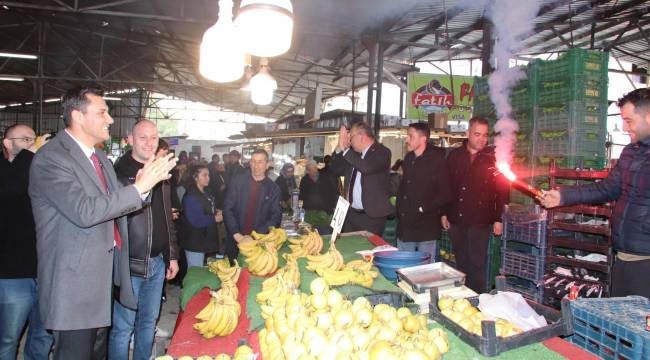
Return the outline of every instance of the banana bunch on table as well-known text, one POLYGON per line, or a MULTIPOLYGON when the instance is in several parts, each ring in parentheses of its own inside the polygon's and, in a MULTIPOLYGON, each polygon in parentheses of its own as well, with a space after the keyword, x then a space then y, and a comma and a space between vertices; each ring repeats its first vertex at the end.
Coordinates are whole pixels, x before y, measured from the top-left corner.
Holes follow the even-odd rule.
POLYGON ((323 247, 323 241, 320 235, 317 230, 313 231, 308 230, 308 234, 296 239, 289 239, 290 244, 289 246, 293 254, 297 257, 305 257, 309 255, 315 255, 319 254, 323 247))
POLYGON ((224 258, 208 263, 208 267, 209 271, 217 275, 218 278, 223 282, 227 279, 233 280, 231 281, 236 284, 239 278, 241 272, 241 268, 235 258, 234 265, 231 266, 228 259, 224 258))
POLYGON ((266 276, 276 271, 278 267, 278 254, 273 242, 247 241, 249 242, 241 242, 238 244, 241 252, 245 256, 249 271, 253 274, 259 276, 266 276))
POLYGON ((280 249, 283 243, 287 241, 287 234, 285 230, 281 228, 269 227, 269 233, 265 234, 259 233, 255 231, 252 231, 251 236, 254 240, 264 243, 267 242, 273 243, 276 249, 280 249))
POLYGON ((196 330, 205 338, 209 339, 218 336, 225 336, 231 334, 237 327, 242 308, 236 299, 218 292, 210 291, 211 298, 206 307, 201 310, 195 317, 202 322, 195 323, 192 327, 196 330))
POLYGON ((324 278, 327 283, 332 286, 336 286, 345 285, 350 283, 360 285, 368 288, 372 287, 374 280, 378 275, 378 272, 372 270, 372 260, 368 261, 363 259, 350 261, 340 270, 336 270, 328 268, 317 268, 316 271, 320 276, 324 278))
POLYGON ((308 262, 306 268, 311 271, 316 271, 316 269, 321 268, 321 269, 325 268, 333 270, 339 270, 343 268, 345 264, 342 254, 337 250, 334 243, 331 243, 329 250, 325 254, 313 255, 307 255, 308 262))

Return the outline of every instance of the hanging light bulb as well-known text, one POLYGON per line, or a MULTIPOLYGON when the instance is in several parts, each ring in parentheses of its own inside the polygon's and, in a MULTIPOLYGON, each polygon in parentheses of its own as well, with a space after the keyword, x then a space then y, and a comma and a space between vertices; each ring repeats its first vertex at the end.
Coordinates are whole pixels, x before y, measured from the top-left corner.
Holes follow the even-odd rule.
POLYGON ((253 55, 261 57, 272 57, 280 55, 288 51, 291 46, 293 27, 293 8, 290 0, 242 0, 238 14, 235 20, 235 24, 240 32, 242 41, 246 48, 247 52, 253 55))
POLYGON ((250 79, 249 87, 251 92, 251 98, 252 102, 258 105, 267 105, 271 103, 273 99, 274 92, 277 88, 277 82, 269 73, 268 61, 265 57, 260 60, 260 69, 258 73, 250 79))
POLYGON ((233 0, 219 0, 219 10, 218 21, 211 27, 205 31, 200 48, 200 56, 199 71, 207 79, 222 83, 231 82, 239 79, 243 75, 245 63, 245 52, 242 47, 240 39, 232 20, 232 16, 233 0))

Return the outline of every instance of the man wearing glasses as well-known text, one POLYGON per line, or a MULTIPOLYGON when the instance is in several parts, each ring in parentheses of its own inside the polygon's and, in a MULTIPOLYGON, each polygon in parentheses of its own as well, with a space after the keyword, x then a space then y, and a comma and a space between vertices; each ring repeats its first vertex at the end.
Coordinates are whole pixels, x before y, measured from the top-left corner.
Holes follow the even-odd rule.
POLYGON ((35 149, 35 133, 30 127, 23 125, 14 125, 6 129, 2 144, 4 157, 0 159, 0 238, 0 359, 15 359, 22 331, 27 322, 29 327, 24 350, 25 359, 47 359, 53 338, 46 332, 41 322, 38 304, 36 238, 34 220, 28 190, 29 171, 35 149))

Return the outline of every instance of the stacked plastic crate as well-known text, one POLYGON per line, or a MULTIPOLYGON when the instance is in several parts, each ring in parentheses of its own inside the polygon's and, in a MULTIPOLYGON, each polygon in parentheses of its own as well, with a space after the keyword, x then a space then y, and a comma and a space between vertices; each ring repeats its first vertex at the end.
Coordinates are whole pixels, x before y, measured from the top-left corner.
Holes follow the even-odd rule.
POLYGON ((507 206, 503 216, 504 229, 503 230, 501 250, 501 274, 507 277, 507 289, 521 294, 526 298, 539 303, 543 302, 543 280, 545 269, 546 243, 547 212, 536 205, 520 205, 512 204, 507 206))
POLYGON ((551 159, 555 159, 559 167, 570 168, 589 168, 600 169, 604 167, 606 162, 606 137, 608 66, 609 54, 605 52, 581 49, 571 49, 554 61, 537 61, 538 88, 536 93, 535 124, 535 132, 533 153, 535 165, 546 167, 551 159))

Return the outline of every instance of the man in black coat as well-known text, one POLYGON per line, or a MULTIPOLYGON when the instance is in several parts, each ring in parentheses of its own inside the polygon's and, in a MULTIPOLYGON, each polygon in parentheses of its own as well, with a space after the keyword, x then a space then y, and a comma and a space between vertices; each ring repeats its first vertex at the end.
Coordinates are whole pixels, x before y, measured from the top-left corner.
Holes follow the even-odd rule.
POLYGON ((228 185, 226 197, 224 204, 223 215, 227 233, 225 251, 231 262, 238 257, 239 251, 237 244, 254 230, 261 233, 267 233, 270 226, 280 227, 282 217, 280 202, 280 191, 277 185, 266 176, 266 172, 269 162, 268 155, 264 149, 256 149, 252 154, 250 164, 250 171, 244 171, 228 185))
POLYGON ((577 204, 596 204, 611 201, 616 201, 611 220, 613 244, 616 256, 612 271, 611 295, 618 297, 632 295, 638 295, 650 298, 647 276, 650 272, 650 227, 649 223, 650 207, 650 89, 644 88, 632 91, 619 99, 618 103, 623 121, 623 129, 630 134, 631 143, 624 148, 616 165, 605 180, 591 184, 573 187, 564 187, 559 190, 550 190, 543 195, 541 202, 545 207, 565 206, 577 204))
POLYGON ((344 232, 360 231, 364 230, 378 235, 382 234, 386 221, 387 216, 395 212, 389 201, 390 192, 389 175, 391 153, 388 148, 376 141, 374 133, 368 124, 364 122, 356 122, 349 131, 344 125, 340 127, 339 142, 331 161, 331 172, 337 176, 345 176, 344 191, 348 198, 350 205, 343 228, 344 232))
POLYGON ((487 120, 477 117, 470 119, 467 141, 448 155, 447 162, 450 178, 452 201, 444 210, 441 219, 443 227, 449 231, 458 269, 466 273, 466 285, 478 292, 487 292, 487 253, 490 234, 501 235, 503 227, 501 219, 504 208, 509 199, 509 182, 501 175, 496 175, 494 148, 487 146, 489 135, 489 128, 487 120))
POLYGON ((28 191, 30 166, 34 156, 36 135, 32 129, 24 125, 14 125, 6 129, 3 140, 3 151, 6 157, 0 156, 0 235, 0 298, 0 359, 15 359, 25 324, 29 325, 24 348, 25 358, 47 359, 53 340, 44 327, 39 313, 36 241, 35 225, 28 191))
POLYGON ((430 130, 427 123, 411 123, 408 128, 406 141, 408 152, 401 164, 403 171, 397 197, 397 213, 398 217, 397 238, 398 247, 402 250, 411 251, 421 251, 431 254, 433 262, 437 257, 436 241, 440 239, 441 233, 440 208, 451 200, 451 192, 444 150, 429 143, 430 130))

